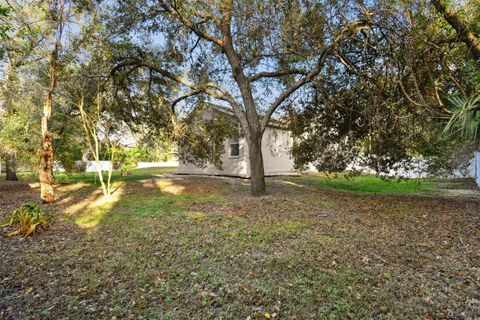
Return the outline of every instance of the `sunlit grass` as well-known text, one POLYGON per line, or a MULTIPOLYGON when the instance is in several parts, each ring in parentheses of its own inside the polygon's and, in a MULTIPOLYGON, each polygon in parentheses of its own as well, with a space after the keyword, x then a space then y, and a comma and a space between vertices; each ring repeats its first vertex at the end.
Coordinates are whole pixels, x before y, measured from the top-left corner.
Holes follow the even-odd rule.
POLYGON ((185 189, 185 187, 174 183, 173 181, 168 179, 163 179, 165 180, 157 180, 156 179, 155 184, 162 192, 171 194, 176 195, 178 195, 182 193, 185 189))
POLYGON ((114 193, 109 196, 103 196, 103 194, 99 195, 97 190, 92 196, 73 206, 69 210, 74 210, 74 212, 78 212, 79 214, 75 219, 76 225, 84 229, 89 229, 96 228, 105 217, 120 200, 122 198, 123 190, 120 186, 114 193))
MULTIPOLYGON (((315 186, 328 189, 333 189, 361 193, 388 194, 419 194, 426 193, 447 187, 448 183, 436 181, 432 179, 410 179, 406 180, 384 179, 371 175, 363 174, 354 178, 350 178, 343 174, 333 174, 328 176, 324 174, 319 173, 297 177, 285 177, 284 182, 296 185, 315 186)), ((122 176, 120 171, 113 172, 112 179, 113 182, 124 182, 144 180, 161 175, 177 173, 177 167, 165 167, 163 168, 153 168, 135 169, 131 171, 129 175, 122 176)), ((77 173, 73 174, 61 173, 55 173, 55 182, 62 184, 71 184, 82 183, 88 185, 100 185, 98 177, 94 171, 87 173, 77 173)), ((176 194, 180 194, 183 190, 174 184, 169 180, 155 181, 158 188, 165 192, 176 194)), ((20 172, 19 175, 21 179, 30 183, 38 182, 38 174, 35 172, 20 172)))

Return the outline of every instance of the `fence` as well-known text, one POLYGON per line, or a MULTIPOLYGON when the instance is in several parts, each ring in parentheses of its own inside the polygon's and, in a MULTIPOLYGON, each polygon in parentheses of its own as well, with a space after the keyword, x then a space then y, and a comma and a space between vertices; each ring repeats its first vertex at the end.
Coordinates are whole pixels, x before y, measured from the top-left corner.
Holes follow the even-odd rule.
MULTIPOLYGON (((97 163, 94 161, 88 161, 86 167, 86 172, 95 172, 98 170, 97 167, 97 163)), ((99 161, 100 167, 102 171, 109 171, 112 165, 110 161, 99 161)))
MULTIPOLYGON (((438 176, 432 175, 432 173, 428 171, 428 160, 420 158, 416 158, 406 167, 399 163, 397 169, 393 169, 384 175, 392 177, 398 176, 406 178, 435 178, 435 177, 452 179, 461 178, 475 178, 480 188, 480 152, 476 152, 475 157, 470 160, 466 166, 455 170, 446 176, 438 176)), ((361 165, 359 161, 355 161, 346 167, 347 170, 357 170, 366 173, 375 174, 374 170, 368 167, 361 165)), ((305 172, 316 172, 316 169, 311 163, 305 172)))
MULTIPOLYGON (((138 162, 137 167, 139 169, 143 168, 162 167, 178 167, 178 161, 169 161, 165 162, 138 162)), ((85 172, 97 172, 97 165, 95 161, 86 161, 86 168, 85 172)), ((102 171, 108 171, 111 166, 111 161, 100 161, 100 166, 102 171)), ((56 163, 54 165, 54 172, 65 172, 64 168, 60 164, 56 163)))
POLYGON ((163 162, 138 162, 137 167, 138 168, 143 168, 162 167, 177 167, 179 166, 179 162, 177 161, 167 161, 163 162))

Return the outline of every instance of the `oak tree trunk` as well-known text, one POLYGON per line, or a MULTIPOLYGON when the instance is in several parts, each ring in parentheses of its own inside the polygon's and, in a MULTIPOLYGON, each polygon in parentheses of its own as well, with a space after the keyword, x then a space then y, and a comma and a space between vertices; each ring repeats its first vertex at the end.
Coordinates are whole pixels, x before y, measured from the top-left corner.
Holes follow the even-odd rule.
POLYGON ((247 139, 249 150, 250 172, 251 194, 253 196, 261 196, 266 194, 266 188, 265 179, 263 158, 261 146, 262 134, 258 134, 247 139))
POLYGON ((6 180, 9 181, 18 181, 18 179, 16 173, 16 156, 15 151, 13 151, 9 150, 5 152, 6 174, 6 180))

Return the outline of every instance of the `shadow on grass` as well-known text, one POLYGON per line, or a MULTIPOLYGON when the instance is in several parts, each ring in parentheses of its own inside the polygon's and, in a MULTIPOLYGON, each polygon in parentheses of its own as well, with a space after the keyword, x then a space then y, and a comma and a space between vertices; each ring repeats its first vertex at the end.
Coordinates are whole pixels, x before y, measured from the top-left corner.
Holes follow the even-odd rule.
POLYGON ((15 285, 7 281, 9 298, 0 303, 0 308, 14 306, 17 318, 26 315, 40 315, 47 318, 164 319, 265 318, 265 313, 286 319, 341 318, 411 318, 436 315, 438 306, 448 305, 453 316, 459 309, 471 316, 475 311, 464 303, 466 297, 476 297, 475 261, 462 260, 463 250, 477 245, 474 217, 460 205, 430 201, 427 205, 408 199, 386 201, 377 197, 351 197, 325 194, 308 190, 299 193, 296 186, 275 183, 270 196, 262 198, 251 198, 242 186, 215 179, 162 179, 151 178, 145 180, 122 183, 111 199, 102 199, 100 190, 91 186, 72 186, 59 196, 78 236, 66 234, 47 242, 32 241, 30 247, 20 243, 15 252, 30 253, 13 258, 8 254, 1 268, 0 279, 19 277, 15 285), (456 292, 455 297, 440 294, 446 287, 456 292), (443 272, 441 277, 431 277, 438 269, 443 272), (462 242, 454 242, 460 234, 462 242), (462 271, 463 277, 454 276, 462 271), (471 280, 465 285, 465 277, 471 280))
MULTIPOLYGON (((366 283, 371 275, 367 272, 347 266, 331 271, 322 272, 315 264, 317 257, 306 254, 303 250, 325 250, 324 243, 330 245, 336 241, 328 237, 312 246, 298 250, 305 245, 295 241, 305 233, 311 233, 308 222, 289 217, 264 214, 265 200, 248 198, 248 191, 233 190, 245 195, 245 207, 230 203, 229 197, 231 185, 211 179, 188 179, 153 179, 126 184, 111 202, 96 205, 92 203, 83 210, 75 221, 88 235, 87 248, 80 249, 79 254, 98 257, 99 261, 93 259, 92 270, 102 270, 98 273, 82 271, 84 276, 78 281, 86 286, 88 292, 106 291, 108 295, 109 314, 120 318, 133 317, 146 317, 166 319, 195 318, 263 317, 265 313, 276 314, 282 313, 287 318, 299 314, 301 318, 313 311, 312 306, 319 303, 325 306, 312 314, 316 317, 349 315, 353 290, 369 296, 366 283), (215 211, 218 206, 229 213, 215 211), (289 243, 295 248, 289 249, 289 243), (87 284, 84 278, 90 278, 87 284)), ((87 303, 99 307, 91 297, 87 303)), ((276 209, 289 211, 289 207, 276 209)), ((269 198, 269 206, 275 207, 269 198)))

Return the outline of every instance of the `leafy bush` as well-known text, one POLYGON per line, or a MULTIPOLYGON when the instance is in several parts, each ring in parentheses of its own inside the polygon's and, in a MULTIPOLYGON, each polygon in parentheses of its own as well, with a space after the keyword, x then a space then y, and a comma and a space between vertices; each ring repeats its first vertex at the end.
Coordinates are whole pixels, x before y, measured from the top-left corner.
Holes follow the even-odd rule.
POLYGON ((46 227, 48 220, 52 217, 47 213, 46 213, 36 204, 24 204, 7 216, 4 220, 0 227, 18 226, 18 229, 14 231, 7 234, 8 237, 18 235, 23 235, 24 237, 34 233, 37 229, 37 227, 46 227))
POLYGON ((114 169, 122 171, 128 171, 136 168, 139 160, 141 157, 141 151, 137 148, 130 148, 128 149, 120 149, 115 151, 116 153, 114 163, 114 169))

